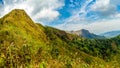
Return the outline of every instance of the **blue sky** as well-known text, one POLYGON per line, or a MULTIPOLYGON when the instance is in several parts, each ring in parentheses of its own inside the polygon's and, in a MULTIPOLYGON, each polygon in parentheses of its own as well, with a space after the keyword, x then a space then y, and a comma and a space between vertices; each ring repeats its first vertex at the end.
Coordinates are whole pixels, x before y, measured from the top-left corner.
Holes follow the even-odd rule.
POLYGON ((20 9, 24 9, 30 16, 34 21, 40 23, 44 25, 48 25, 51 26, 64 30, 69 30, 67 31, 74 30, 86 29, 93 33, 98 34, 109 31, 120 30, 119 25, 120 27, 120 0, 4 0, 0 0, 0 17, 4 16, 7 13, 16 8, 20 9))
POLYGON ((3 2, 4 1, 0 0, 0 4, 3 4, 3 2))
MULTIPOLYGON (((80 10, 86 2, 86 0, 66 0, 64 1, 65 5, 62 7, 63 8, 58 10, 60 14, 59 19, 60 20, 59 23, 56 23, 56 20, 52 23, 49 24, 54 25, 64 23, 64 20, 74 15, 73 12, 77 12, 80 11, 80 10), (62 19, 62 23, 61 21, 62 19)), ((96 0, 93 0, 89 2, 85 8, 85 11, 89 10, 91 5, 93 5, 94 4, 96 0)), ((92 12, 87 13, 85 17, 88 19, 93 15, 94 15, 98 12, 94 12, 90 11, 92 12)), ((85 13, 80 12, 82 13, 79 13, 79 15, 83 15, 85 13)), ((96 20, 94 19, 93 18, 94 18, 93 16, 91 22, 92 20, 96 20)))

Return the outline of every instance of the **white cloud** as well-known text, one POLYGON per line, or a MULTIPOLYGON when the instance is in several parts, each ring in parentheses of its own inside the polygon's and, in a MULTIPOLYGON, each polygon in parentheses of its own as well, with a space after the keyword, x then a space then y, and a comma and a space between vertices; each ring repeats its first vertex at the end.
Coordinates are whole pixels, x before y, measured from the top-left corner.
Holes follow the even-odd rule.
POLYGON ((120 30, 119 25, 120 27, 120 19, 114 19, 110 20, 111 19, 107 20, 97 21, 91 24, 86 25, 85 28, 91 31, 92 32, 96 33, 97 34, 109 31, 120 30))
POLYGON ((19 9, 24 9, 26 12, 27 10, 27 12, 32 18, 33 19, 38 22, 38 21, 42 20, 42 22, 50 22, 57 18, 59 16, 59 12, 55 9, 59 9, 63 7, 64 5, 64 0, 4 0, 4 7, 0 7, 0 8, 4 9, 4 11, 0 10, 1 13, 2 11, 1 15, 2 14, 1 16, 5 15, 7 13, 12 10, 16 8, 19 9), (48 20, 45 20, 46 19, 48 20))
POLYGON ((106 11, 110 6, 109 7, 110 3, 110 0, 96 0, 96 3, 90 7, 93 7, 90 9, 97 11, 95 10, 100 11, 106 11))
POLYGON ((85 15, 86 17, 87 12, 88 12, 90 11, 86 11, 86 9, 87 5, 93 0, 87 0, 82 6, 79 10, 75 10, 71 12, 72 14, 72 16, 66 19, 64 23, 65 24, 67 24, 65 25, 72 23, 70 24, 74 23, 72 24, 81 23, 85 24, 83 22, 87 21, 86 20, 85 15))
POLYGON ((120 28, 120 19, 110 19, 108 20, 96 21, 96 22, 89 24, 84 24, 76 23, 78 24, 70 23, 69 25, 69 23, 66 25, 62 24, 54 27, 61 29, 68 30, 75 30, 86 29, 90 31, 91 32, 98 34, 109 31, 118 30, 120 30, 119 26, 120 28))
POLYGON ((120 3, 120 0, 96 0, 96 1, 91 7, 90 5, 90 9, 86 10, 87 5, 93 0, 88 0, 82 7, 79 11, 74 11, 72 16, 66 19, 63 24, 62 24, 55 26, 55 27, 66 30, 74 30, 87 29, 94 33, 98 34, 103 32, 115 30, 120 30, 119 25, 120 27, 120 21, 119 23, 120 19, 119 20, 120 16, 120 12, 119 14, 116 10, 116 5, 120 3), (86 18, 86 14, 90 12, 90 11, 97 12, 99 12, 99 14, 94 16, 90 16, 91 17, 90 20, 86 18), (94 17, 94 19, 99 19, 99 20, 100 21, 96 20, 92 20, 93 18, 94 17), (102 18, 100 19, 98 18, 102 18))
POLYGON ((36 20, 45 21, 49 20, 47 21, 52 21, 58 17, 60 15, 59 12, 55 11, 54 11, 51 9, 50 8, 48 9, 43 8, 40 12, 35 15, 34 18, 36 20))
POLYGON ((116 15, 116 11, 117 13, 116 8, 116 7, 120 2, 120 0, 96 0, 96 3, 91 6, 91 11, 99 12, 100 13, 99 16, 102 17, 110 17, 112 15, 116 15))

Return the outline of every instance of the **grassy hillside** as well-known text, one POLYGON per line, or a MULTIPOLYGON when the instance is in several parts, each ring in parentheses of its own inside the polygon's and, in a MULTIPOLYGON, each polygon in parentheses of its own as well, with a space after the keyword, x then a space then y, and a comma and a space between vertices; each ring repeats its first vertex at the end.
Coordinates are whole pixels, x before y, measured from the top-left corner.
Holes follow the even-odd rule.
POLYGON ((120 47, 119 42, 120 38, 118 37, 114 39, 87 39, 81 38, 76 35, 70 34, 58 29, 47 26, 43 26, 40 24, 35 24, 25 12, 24 10, 16 9, 15 9, 8 14, 2 18, 0 20, 0 68, 113 68, 120 67, 119 59, 120 51, 120 47))
POLYGON ((31 63, 30 61, 34 61, 31 59, 36 59, 35 54, 36 54, 38 50, 42 48, 43 50, 44 44, 45 46, 47 42, 48 43, 45 33, 39 28, 39 26, 35 24, 25 12, 24 10, 15 10, 17 9, 14 10, 2 18, 0 20, 0 52, 1 56, 5 57, 3 58, 1 57, 0 65, 3 66, 13 67, 20 66, 24 66, 31 63), (25 65, 23 65, 24 63, 25 65))

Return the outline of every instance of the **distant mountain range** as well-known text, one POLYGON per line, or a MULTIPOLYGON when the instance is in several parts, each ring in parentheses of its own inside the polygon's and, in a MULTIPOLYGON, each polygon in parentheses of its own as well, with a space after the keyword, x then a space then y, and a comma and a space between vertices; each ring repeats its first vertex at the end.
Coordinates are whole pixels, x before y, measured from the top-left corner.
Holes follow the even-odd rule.
POLYGON ((94 38, 101 39, 106 38, 104 36, 100 36, 89 32, 89 31, 85 29, 80 29, 82 30, 74 31, 69 31, 69 33, 75 34, 81 37, 92 39, 94 38))
POLYGON ((100 36, 104 36, 108 38, 110 38, 120 35, 120 30, 116 31, 111 31, 100 34, 100 36))

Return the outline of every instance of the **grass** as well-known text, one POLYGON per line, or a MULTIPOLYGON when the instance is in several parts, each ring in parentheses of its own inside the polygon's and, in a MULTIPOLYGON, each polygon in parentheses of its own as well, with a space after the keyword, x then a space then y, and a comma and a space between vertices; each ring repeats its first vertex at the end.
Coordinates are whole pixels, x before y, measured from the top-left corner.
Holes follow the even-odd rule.
MULTIPOLYGON (((97 52, 97 55, 99 51, 96 51, 101 47, 94 48, 95 51, 92 51, 88 48, 90 48, 91 43, 96 42, 95 40, 87 40, 83 38, 78 37, 78 36, 66 33, 65 31, 59 30, 58 29, 47 26, 43 26, 40 24, 35 24, 30 18, 23 10, 18 10, 16 9, 14 10, 2 18, 0 20, 0 68, 113 68, 120 67, 119 58, 119 53, 116 54, 110 62, 107 62, 98 56, 91 55, 97 52), (91 51, 91 53, 90 55, 89 51, 91 51)), ((102 40, 98 40, 97 41, 100 45, 101 41, 102 40)), ((96 45, 97 47, 97 43, 95 43, 92 46, 96 45)), ((107 48, 108 43, 106 43, 105 42, 107 48)), ((113 49, 116 50, 116 47, 113 49)), ((101 42, 104 43, 103 41, 101 42)), ((119 52, 119 49, 118 50, 119 52)))

